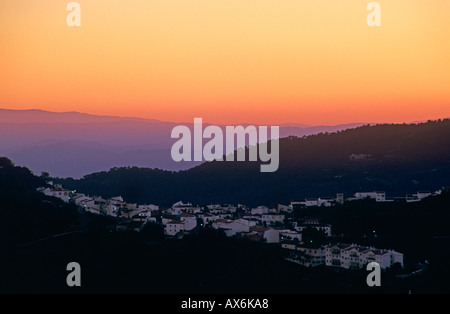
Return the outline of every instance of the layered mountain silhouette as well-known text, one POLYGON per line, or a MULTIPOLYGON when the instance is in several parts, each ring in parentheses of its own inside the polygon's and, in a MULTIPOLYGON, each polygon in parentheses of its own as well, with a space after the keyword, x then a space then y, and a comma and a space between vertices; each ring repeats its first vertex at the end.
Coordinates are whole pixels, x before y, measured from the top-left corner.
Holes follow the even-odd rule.
MULTIPOLYGON (((90 173, 107 170, 113 167, 128 166, 149 167, 170 170, 179 170, 188 169, 200 164, 202 162, 174 162, 171 157, 170 150, 176 139, 171 139, 171 131, 178 124, 174 123, 148 119, 92 115, 75 112, 67 112, 61 113, 38 110, 18 110, 0 109, 0 155, 9 157, 18 165, 25 166, 37 174, 45 171, 56 177, 70 177, 79 178, 90 173)), ((324 132, 334 132, 363 125, 360 123, 332 126, 310 126, 299 124, 285 124, 280 126, 280 137, 309 135, 324 132)), ((193 116, 185 125, 192 129, 193 116)))
POLYGON ((136 167, 114 168, 107 172, 94 173, 79 180, 68 179, 60 180, 67 188, 106 197, 121 195, 129 202, 150 203, 168 206, 179 200, 189 201, 200 204, 219 203, 241 203, 253 206, 262 204, 274 206, 278 203, 286 203, 291 200, 309 197, 334 197, 336 193, 343 193, 347 197, 358 191, 385 191, 388 197, 400 197, 422 190, 434 191, 450 184, 450 119, 414 124, 387 124, 371 126, 363 126, 333 133, 321 133, 300 138, 292 136, 280 140, 280 161, 278 171, 271 173, 260 173, 260 162, 233 162, 219 161, 207 162, 188 170, 176 172, 136 167))

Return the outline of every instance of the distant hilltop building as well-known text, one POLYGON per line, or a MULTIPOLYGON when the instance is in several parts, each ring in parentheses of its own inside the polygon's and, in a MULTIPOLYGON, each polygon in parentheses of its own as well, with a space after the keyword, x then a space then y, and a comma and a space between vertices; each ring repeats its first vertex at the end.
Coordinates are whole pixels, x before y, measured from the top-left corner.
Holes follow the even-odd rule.
POLYGON ((328 197, 310 198, 306 198, 303 200, 299 200, 291 201, 290 206, 292 209, 304 207, 311 207, 315 206, 320 207, 329 207, 333 206, 337 204, 343 204, 344 202, 344 197, 343 193, 337 193, 335 198, 328 197))
POLYGON ((415 202, 420 201, 423 199, 432 195, 432 193, 427 191, 419 191, 415 194, 407 194, 406 197, 406 202, 415 202))
POLYGON ((383 190, 383 192, 358 192, 354 194, 355 198, 358 199, 373 199, 377 202, 385 202, 386 200, 386 194, 383 190))
POLYGON ((337 193, 336 196, 336 203, 339 204, 344 204, 344 194, 342 193, 337 193))

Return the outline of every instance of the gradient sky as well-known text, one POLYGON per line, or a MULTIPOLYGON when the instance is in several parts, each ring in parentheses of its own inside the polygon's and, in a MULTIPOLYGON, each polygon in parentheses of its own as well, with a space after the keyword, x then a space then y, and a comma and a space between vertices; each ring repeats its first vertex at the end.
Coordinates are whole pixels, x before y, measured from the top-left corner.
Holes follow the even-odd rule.
POLYGON ((145 0, 81 0, 81 27, 69 27, 66 23, 68 1, 54 0, 0 0, 0 107, 14 109, 34 108, 55 111, 76 111, 98 114, 144 117, 177 122, 192 122, 194 117, 202 117, 205 122, 222 124, 241 123, 276 124, 280 123, 333 124, 352 122, 405 122, 450 117, 450 0, 380 0, 382 27, 370 27, 366 24, 368 0, 145 0))

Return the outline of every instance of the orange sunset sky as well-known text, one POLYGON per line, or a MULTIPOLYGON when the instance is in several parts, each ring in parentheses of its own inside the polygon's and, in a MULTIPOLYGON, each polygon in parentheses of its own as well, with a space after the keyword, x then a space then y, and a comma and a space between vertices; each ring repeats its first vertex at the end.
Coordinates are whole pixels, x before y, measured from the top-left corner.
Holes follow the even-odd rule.
POLYGON ((81 27, 70 27, 66 24, 68 0, 0 0, 0 108, 21 109, 41 109, 53 111, 76 111, 94 114, 142 117, 179 122, 192 122, 194 117, 202 117, 205 122, 222 124, 239 123, 277 124, 281 123, 336 124, 354 122, 405 122, 450 117, 450 0, 381 0, 381 27, 370 27, 366 24, 368 0, 88 0, 78 0, 81 7, 81 27))

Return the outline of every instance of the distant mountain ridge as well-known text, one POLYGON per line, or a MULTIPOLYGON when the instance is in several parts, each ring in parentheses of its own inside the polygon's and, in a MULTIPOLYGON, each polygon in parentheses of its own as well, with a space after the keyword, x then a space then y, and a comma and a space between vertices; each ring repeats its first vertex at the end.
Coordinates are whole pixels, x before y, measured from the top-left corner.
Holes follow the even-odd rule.
MULTIPOLYGON (((178 123, 147 119, 109 116, 99 116, 76 112, 52 112, 40 110, 22 110, 0 109, 0 155, 6 156, 14 160, 16 164, 28 167, 34 172, 38 174, 43 171, 49 172, 53 176, 79 178, 89 173, 106 170, 113 167, 128 166, 150 167, 171 170, 184 170, 200 164, 202 162, 188 162, 176 163, 171 159, 170 150, 172 145, 176 140, 170 138, 171 131, 178 123)), ((331 126, 309 126, 292 123, 280 125, 280 137, 295 136, 300 137, 323 132, 334 132, 363 125, 360 123, 331 126)), ((185 124, 192 128, 192 123, 185 124)), ((204 123, 205 128, 209 124, 204 123)))
POLYGON ((158 120, 132 117, 124 117, 104 115, 95 115, 73 111, 71 112, 55 112, 37 109, 18 110, 10 109, 0 109, 0 123, 89 123, 126 121, 125 120, 149 122, 163 122, 158 120))

